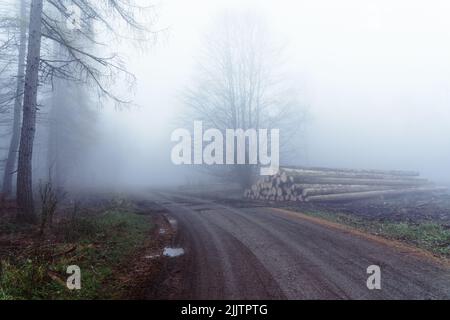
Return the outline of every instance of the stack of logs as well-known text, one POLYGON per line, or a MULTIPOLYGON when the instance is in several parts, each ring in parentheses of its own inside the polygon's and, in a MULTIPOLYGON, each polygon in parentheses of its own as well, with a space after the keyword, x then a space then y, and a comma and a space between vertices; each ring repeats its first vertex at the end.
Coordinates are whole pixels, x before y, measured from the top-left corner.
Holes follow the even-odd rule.
POLYGON ((412 194, 442 192, 448 189, 435 186, 426 179, 421 179, 419 173, 408 171, 355 170, 349 169, 315 168, 299 167, 282 167, 277 175, 269 177, 263 177, 249 189, 245 190, 244 196, 254 200, 279 201, 295 201, 314 202, 337 201, 348 201, 371 198, 400 196, 412 194))

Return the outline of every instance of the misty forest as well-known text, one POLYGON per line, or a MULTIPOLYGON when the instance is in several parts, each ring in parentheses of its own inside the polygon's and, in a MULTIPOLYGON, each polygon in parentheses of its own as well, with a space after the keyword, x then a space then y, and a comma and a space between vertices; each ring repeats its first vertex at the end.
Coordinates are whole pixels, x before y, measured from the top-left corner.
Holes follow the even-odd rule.
POLYGON ((450 5, 444 1, 426 2, 422 0, 364 1, 183 0, 1 0, 0 9, 0 300, 145 299, 149 300, 395 299, 450 299, 450 147, 450 5))

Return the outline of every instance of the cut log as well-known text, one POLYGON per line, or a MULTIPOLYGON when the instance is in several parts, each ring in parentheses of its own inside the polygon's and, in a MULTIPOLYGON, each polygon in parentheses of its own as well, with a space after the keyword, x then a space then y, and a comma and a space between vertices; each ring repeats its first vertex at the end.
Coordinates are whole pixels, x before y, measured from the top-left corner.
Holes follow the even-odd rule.
POLYGON ((294 177, 294 181, 297 183, 329 184, 332 185, 369 185, 392 186, 420 186, 429 183, 429 181, 425 179, 408 179, 404 180, 400 179, 395 180, 381 179, 363 179, 341 178, 330 178, 316 177, 310 176, 312 177, 294 177))
POLYGON ((443 192, 448 190, 448 188, 442 187, 431 187, 427 188, 421 188, 401 189, 378 191, 373 191, 353 193, 337 194, 315 196, 311 196, 305 199, 308 202, 327 202, 334 201, 332 202, 343 201, 349 201, 365 199, 381 197, 392 197, 412 194, 427 193, 439 192, 443 192))
POLYGON ((322 186, 307 188, 303 189, 302 193, 303 197, 332 194, 350 193, 354 193, 372 191, 378 191, 389 190, 393 187, 385 186, 378 186, 356 185, 324 185, 322 186))
POLYGON ((312 177, 335 178, 340 178, 363 179, 380 179, 395 180, 399 179, 404 180, 415 180, 418 178, 414 177, 386 174, 364 173, 347 172, 329 171, 318 171, 299 169, 281 168, 282 172, 286 175, 292 177, 312 177))
POLYGON ((270 177, 262 177, 244 192, 244 196, 251 199, 270 201, 330 201, 353 200, 382 196, 391 196, 440 190, 435 188, 428 180, 418 178, 418 173, 410 171, 355 170, 349 169, 294 167, 282 167, 279 173, 270 177))
POLYGON ((335 168, 316 167, 294 166, 282 166, 282 169, 298 169, 314 171, 337 172, 355 173, 364 174, 382 174, 399 176, 412 177, 416 177, 420 176, 420 173, 415 171, 392 170, 371 170, 357 169, 335 168))

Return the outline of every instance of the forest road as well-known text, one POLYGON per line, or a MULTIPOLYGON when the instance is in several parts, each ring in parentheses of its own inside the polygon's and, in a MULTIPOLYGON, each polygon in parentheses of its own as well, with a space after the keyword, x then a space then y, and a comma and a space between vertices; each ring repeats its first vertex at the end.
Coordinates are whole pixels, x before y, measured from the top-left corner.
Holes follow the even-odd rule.
POLYGON ((151 193, 147 198, 164 208, 170 221, 177 230, 173 245, 185 249, 185 255, 170 259, 172 266, 170 273, 177 281, 166 281, 162 286, 170 284, 171 288, 162 296, 156 297, 163 299, 231 299, 255 300, 267 299, 450 299, 450 268, 447 264, 419 250, 398 243, 362 233, 355 230, 302 214, 280 209, 261 207, 237 208, 214 201, 172 193, 151 193), (368 266, 380 266, 381 274, 381 289, 370 290, 366 284, 370 276, 367 272, 368 266))

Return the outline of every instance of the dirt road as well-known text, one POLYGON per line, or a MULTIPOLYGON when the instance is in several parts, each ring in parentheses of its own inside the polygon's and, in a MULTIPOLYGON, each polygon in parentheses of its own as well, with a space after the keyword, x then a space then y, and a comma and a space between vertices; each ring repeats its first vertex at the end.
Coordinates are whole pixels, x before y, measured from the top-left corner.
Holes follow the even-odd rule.
POLYGON ((337 226, 292 212, 268 208, 235 208, 196 198, 166 193, 151 196, 152 200, 167 210, 178 230, 174 245, 185 249, 186 254, 182 257, 172 259, 167 281, 161 285, 161 298, 194 299, 450 299, 450 269, 432 258, 413 249, 337 226), (373 264, 381 267, 381 290, 369 290, 366 284, 368 276, 367 268, 373 264))

